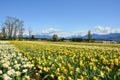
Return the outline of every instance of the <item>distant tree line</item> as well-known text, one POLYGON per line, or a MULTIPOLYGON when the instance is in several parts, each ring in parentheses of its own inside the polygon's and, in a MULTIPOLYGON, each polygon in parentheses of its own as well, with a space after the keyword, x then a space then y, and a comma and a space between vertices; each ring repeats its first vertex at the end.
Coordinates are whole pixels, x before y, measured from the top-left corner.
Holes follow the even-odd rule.
POLYGON ((84 40, 81 38, 71 38, 71 41, 76 42, 80 42, 84 40))

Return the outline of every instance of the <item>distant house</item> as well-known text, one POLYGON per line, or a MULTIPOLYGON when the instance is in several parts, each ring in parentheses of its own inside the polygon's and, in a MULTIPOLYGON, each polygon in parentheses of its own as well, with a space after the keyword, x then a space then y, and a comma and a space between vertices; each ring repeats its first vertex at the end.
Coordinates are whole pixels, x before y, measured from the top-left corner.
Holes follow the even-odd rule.
POLYGON ((94 42, 101 43, 110 44, 114 44, 119 43, 117 41, 105 40, 97 40, 94 42))
POLYGON ((110 41, 115 44, 119 42, 116 41, 110 41))
POLYGON ((62 40, 65 42, 70 42, 70 40, 62 40))
POLYGON ((103 43, 110 44, 112 42, 110 41, 102 41, 103 43))
POLYGON ((103 41, 103 43, 109 44, 113 43, 111 44, 116 44, 118 42, 114 41, 103 41))

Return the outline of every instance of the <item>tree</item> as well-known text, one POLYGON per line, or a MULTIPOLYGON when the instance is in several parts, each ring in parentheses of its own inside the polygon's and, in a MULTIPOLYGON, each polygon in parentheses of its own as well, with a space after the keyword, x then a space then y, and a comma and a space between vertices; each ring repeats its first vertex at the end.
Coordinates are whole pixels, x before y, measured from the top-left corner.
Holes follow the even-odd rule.
POLYGON ((81 38, 71 38, 71 41, 76 42, 80 42, 84 40, 81 38))
POLYGON ((2 24, 1 29, 1 39, 6 39, 7 36, 6 31, 6 26, 5 28, 4 24, 2 24))
POLYGON ((64 41, 65 40, 64 36, 62 39, 61 37, 61 41, 64 41))
POLYGON ((22 38, 24 29, 23 26, 24 26, 23 21, 20 20, 20 19, 13 17, 8 16, 5 21, 4 23, 6 31, 5 29, 6 33, 6 34, 8 38, 8 39, 12 39, 12 38, 16 39, 18 35, 18 38, 22 38))
POLYGON ((15 19, 14 32, 13 37, 16 41, 17 38, 18 30, 20 23, 19 25, 20 20, 16 18, 15 19))
POLYGON ((33 36, 32 34, 31 39, 35 39, 34 34, 33 36))
POLYGON ((13 30, 15 22, 14 24, 14 18, 12 17, 7 16, 6 20, 4 24, 5 24, 7 31, 8 39, 11 39, 12 37, 13 30))
POLYGON ((29 40, 30 39, 32 38, 31 34, 32 36, 32 30, 30 26, 28 29, 29 40))
POLYGON ((25 22, 21 21, 20 21, 18 29, 19 34, 18 32, 18 38, 19 40, 23 39, 23 34, 24 30, 25 30, 23 26, 25 25, 23 23, 25 22))
POLYGON ((53 41, 58 41, 58 36, 59 35, 55 34, 53 36, 53 41))
POLYGON ((91 42, 92 41, 92 37, 90 29, 88 32, 88 42, 91 42))

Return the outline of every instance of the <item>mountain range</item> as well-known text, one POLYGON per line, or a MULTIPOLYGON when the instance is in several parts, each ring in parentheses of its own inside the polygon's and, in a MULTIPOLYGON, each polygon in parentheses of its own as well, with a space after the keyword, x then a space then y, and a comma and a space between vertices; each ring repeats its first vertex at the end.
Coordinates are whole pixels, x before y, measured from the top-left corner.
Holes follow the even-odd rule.
MULTIPOLYGON (((107 40, 120 41, 120 33, 110 33, 108 34, 92 34, 92 39, 101 40, 107 40)), ((33 36, 36 38, 45 38, 52 39, 52 36, 51 35, 41 34, 40 35, 38 34, 33 36)), ((66 38, 70 39, 68 38, 80 38, 87 39, 87 35, 82 36, 80 35, 71 35, 73 36, 64 37, 64 38, 66 38)), ((24 37, 27 37, 27 35, 24 35, 24 37)), ((62 36, 58 38, 63 38, 62 36)))
MULTIPOLYGON (((116 41, 120 41, 120 33, 112 33, 108 34, 92 34, 92 39, 103 40, 109 40, 116 41)), ((86 39, 87 37, 87 36, 86 34, 85 36, 82 37, 86 39)))

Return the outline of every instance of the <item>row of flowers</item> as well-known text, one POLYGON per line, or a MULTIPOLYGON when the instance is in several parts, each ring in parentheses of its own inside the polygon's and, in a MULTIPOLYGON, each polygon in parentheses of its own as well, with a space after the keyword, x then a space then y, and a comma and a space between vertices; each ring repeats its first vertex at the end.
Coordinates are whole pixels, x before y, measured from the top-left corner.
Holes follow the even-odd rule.
POLYGON ((30 72, 33 66, 30 61, 26 58, 25 57, 23 58, 21 53, 18 53, 13 46, 8 43, 10 42, 5 41, 1 41, 0 44, 0 80, 30 80, 30 78, 31 72, 30 72))
MULTIPOLYGON (((39 79, 58 80, 119 80, 120 78, 120 51, 119 47, 116 49, 115 50, 110 48, 103 50, 105 49, 92 48, 94 49, 88 48, 82 47, 80 48, 63 46, 47 45, 49 44, 43 45, 44 44, 39 44, 39 42, 34 43, 20 42, 16 41, 18 42, 11 42, 16 48, 17 50, 23 54, 23 57, 25 57, 30 60, 31 63, 34 64, 35 68, 34 73, 39 79)), ((50 44, 52 44, 51 42, 50 44)), ((91 45, 92 47, 92 44, 91 45)))

